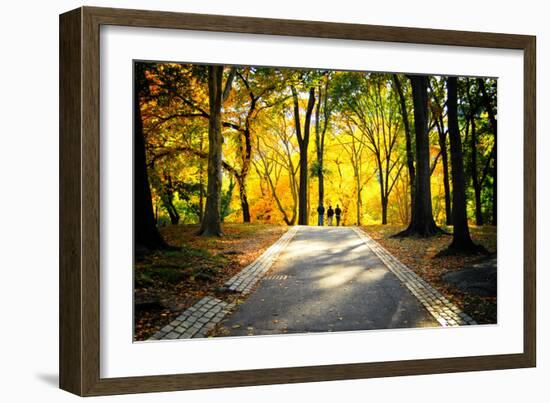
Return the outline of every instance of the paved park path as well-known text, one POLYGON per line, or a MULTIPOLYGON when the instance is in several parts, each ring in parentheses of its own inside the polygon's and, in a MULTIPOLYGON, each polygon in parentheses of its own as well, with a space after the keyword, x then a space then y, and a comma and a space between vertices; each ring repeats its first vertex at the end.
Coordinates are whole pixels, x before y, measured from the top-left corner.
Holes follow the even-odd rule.
POLYGON ((474 325, 475 321, 408 268, 357 227, 318 227, 298 226, 290 229, 255 261, 225 283, 227 292, 239 293, 244 302, 236 305, 212 296, 206 296, 152 336, 151 340, 180 339, 207 337, 215 329, 215 336, 235 336, 402 328, 474 325))
POLYGON ((237 307, 232 315, 224 320, 221 334, 233 336, 312 332, 361 330, 436 326, 441 326, 423 305, 392 272, 360 237, 354 229, 347 227, 300 227, 293 238, 281 252, 271 269, 248 299, 237 307))

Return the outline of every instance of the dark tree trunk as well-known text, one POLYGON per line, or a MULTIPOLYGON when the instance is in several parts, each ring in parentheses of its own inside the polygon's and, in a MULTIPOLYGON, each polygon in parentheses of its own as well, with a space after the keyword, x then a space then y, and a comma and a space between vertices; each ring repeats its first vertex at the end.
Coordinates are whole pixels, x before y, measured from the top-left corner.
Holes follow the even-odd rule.
POLYGON ((239 191, 244 224, 245 223, 250 223, 251 219, 249 205, 247 197, 246 184, 246 179, 248 175, 250 169, 252 150, 252 146, 250 129, 248 124, 244 131, 244 138, 245 142, 244 147, 244 153, 242 169, 238 179, 239 181, 239 191))
POLYGON ((325 83, 324 94, 321 85, 318 86, 318 102, 316 108, 316 148, 318 167, 318 205, 324 205, 324 152, 325 138, 330 112, 327 108, 328 98, 329 75, 325 76, 325 83), (321 112, 321 104, 323 107, 323 124, 322 129, 320 124, 321 112))
POLYGON ((359 173, 360 168, 357 162, 354 165, 354 174, 356 182, 356 190, 357 194, 356 203, 356 225, 359 226, 361 225, 361 216, 362 216, 361 212, 362 208, 361 184, 360 171, 359 173))
POLYGON ((471 145, 471 170, 472 182, 474 190, 475 205, 475 209, 476 225, 480 226, 483 225, 483 219, 481 201, 481 184, 478 179, 477 156, 477 136, 475 118, 475 111, 472 111, 470 118, 471 130, 470 147, 471 145))
POLYGON ((308 149, 310 134, 310 126, 312 113, 315 102, 315 90, 312 86, 309 91, 309 97, 306 111, 303 134, 301 129, 299 105, 297 92, 295 88, 291 86, 294 104, 294 111, 296 135, 297 136, 300 153, 299 168, 300 166, 299 181, 298 216, 298 225, 308 225, 308 215, 309 217, 307 206, 308 197, 307 193, 308 185, 308 149))
POLYGON ((323 204, 324 196, 324 180, 323 163, 323 159, 322 154, 318 159, 319 164, 318 181, 318 205, 319 205, 323 204))
POLYGON ((144 70, 144 66, 139 63, 134 63, 135 72, 134 95, 134 206, 134 232, 136 249, 140 248, 155 249, 165 248, 168 246, 163 239, 156 226, 153 210, 151 192, 148 178, 142 118, 141 119, 140 99, 147 85, 144 70))
POLYGON ((428 237, 442 232, 436 224, 433 218, 432 208, 430 178, 430 164, 429 143, 427 115, 428 101, 427 90, 428 78, 425 76, 410 76, 413 95, 414 117, 416 140, 416 179, 414 203, 411 212, 411 222, 408 228, 404 231, 396 235, 401 236, 413 236, 428 237))
POLYGON ((383 168, 382 166, 382 162, 379 156, 377 156, 377 166, 379 174, 379 181, 378 179, 380 190, 380 200, 382 216, 381 224, 386 226, 387 222, 387 205, 388 199, 387 188, 384 183, 383 176, 381 173, 383 168))
POLYGON ((166 209, 169 215, 170 219, 172 225, 176 225, 179 223, 180 217, 178 212, 173 204, 171 199, 168 199, 166 207, 166 209))
POLYGON ((438 133, 438 138, 441 154, 443 169, 443 175, 444 193, 446 225, 452 225, 452 219, 451 192, 449 176, 449 168, 447 142, 447 130, 446 132, 443 116, 443 105, 444 101, 437 97, 432 101, 438 103, 438 105, 432 105, 432 110, 435 116, 433 117, 438 133))
POLYGON ((209 77, 208 81, 209 91, 209 133, 208 174, 207 193, 205 211, 199 234, 205 236, 222 236, 221 221, 221 214, 220 210, 221 206, 222 168, 222 144, 221 119, 223 66, 212 65, 208 67, 209 77))
MULTIPOLYGON (((316 136, 315 138, 318 169, 317 175, 318 179, 318 206, 323 205, 324 203, 324 175, 323 168, 324 146, 324 130, 321 134, 320 121, 320 112, 322 92, 320 85, 318 89, 319 95, 319 101, 317 102, 315 118, 315 129, 316 136)), ((326 109, 326 102, 325 107, 326 109)), ((326 129, 326 123, 325 126, 326 129)))
POLYGON ((176 208, 173 203, 174 195, 174 188, 171 176, 167 175, 166 177, 167 183, 164 187, 164 204, 172 225, 177 225, 179 222, 180 216, 176 208))
MULTIPOLYGON (((198 215, 199 223, 202 223, 204 212, 204 171, 203 162, 201 158, 199 161, 199 186, 200 184, 199 193, 199 208, 198 215)), ((200 143, 200 152, 203 153, 203 146, 204 140, 203 135, 201 132, 200 143)))
POLYGON ((445 203, 446 221, 446 225, 452 225, 453 222, 452 219, 451 194, 449 176, 448 157, 446 140, 447 136, 445 131, 441 130, 439 133, 439 141, 441 150, 441 154, 443 167, 443 179, 444 183, 445 203))
POLYGON ((453 240, 448 249, 462 252, 477 251, 477 247, 472 241, 470 237, 467 218, 466 205, 465 182, 462 147, 459 129, 457 111, 457 77, 449 77, 447 80, 447 95, 448 121, 451 156, 451 172, 453 187, 453 204, 452 208, 453 216, 453 240))
POLYGON ((409 120, 406 102, 400 80, 397 74, 394 74, 393 76, 396 89, 399 96, 399 100, 402 118, 405 130, 406 148, 407 165, 408 169, 410 186, 411 206, 415 205, 414 204, 415 190, 415 174, 414 157, 412 149, 412 136, 411 129, 409 124, 409 120))
POLYGON ((494 137, 494 146, 493 169, 493 192, 492 199, 492 224, 497 226, 497 124, 496 113, 493 108, 492 104, 486 89, 483 79, 477 79, 482 93, 482 98, 485 105, 485 108, 488 114, 490 122, 494 137))
POLYGON ((239 189, 239 193, 243 218, 243 222, 246 223, 250 223, 251 221, 250 211, 247 196, 245 181, 245 178, 241 176, 237 176, 237 181, 239 189))
POLYGON ((239 191, 244 224, 245 223, 250 223, 251 219, 249 206, 247 198, 246 183, 246 179, 250 170, 252 152, 251 127, 251 122, 253 114, 256 108, 257 99, 250 93, 251 103, 247 116, 244 130, 242 130, 243 138, 244 142, 242 154, 242 165, 240 173, 237 179, 239 182, 239 191))
POLYGON ((307 147, 304 142, 302 147, 301 147, 299 163, 300 170, 299 177, 299 185, 298 224, 301 225, 308 225, 307 197, 308 170, 308 159, 306 151, 307 147))
POLYGON ((387 223, 387 218, 388 202, 388 198, 383 196, 382 197, 381 203, 382 209, 382 225, 386 225, 387 223))
MULTIPOLYGON (((492 198, 492 225, 497 225, 497 199, 498 201, 497 194, 497 156, 496 151, 494 155, 493 166, 493 175, 492 198)), ((496 147, 496 143, 497 141, 495 136, 495 138, 495 149, 496 147)))
POLYGON ((204 185, 202 176, 202 172, 201 171, 200 179, 199 200, 199 204, 198 215, 199 223, 202 223, 203 218, 204 214, 204 185))

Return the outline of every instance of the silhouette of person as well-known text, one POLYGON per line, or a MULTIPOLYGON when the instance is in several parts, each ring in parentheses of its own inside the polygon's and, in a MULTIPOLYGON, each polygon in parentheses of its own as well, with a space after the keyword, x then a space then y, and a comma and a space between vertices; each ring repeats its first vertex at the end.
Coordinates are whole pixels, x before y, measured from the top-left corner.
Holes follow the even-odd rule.
POLYGON ((336 225, 338 226, 340 225, 341 215, 342 210, 340 209, 338 203, 335 210, 336 221, 336 225))
POLYGON ((324 224, 324 214, 325 210, 322 204, 319 204, 318 209, 317 207, 318 217, 318 226, 323 226, 324 224))
POLYGON ((334 214, 334 210, 333 210, 331 205, 329 205, 329 209, 327 211, 327 217, 328 225, 331 226, 332 226, 332 222, 334 214))

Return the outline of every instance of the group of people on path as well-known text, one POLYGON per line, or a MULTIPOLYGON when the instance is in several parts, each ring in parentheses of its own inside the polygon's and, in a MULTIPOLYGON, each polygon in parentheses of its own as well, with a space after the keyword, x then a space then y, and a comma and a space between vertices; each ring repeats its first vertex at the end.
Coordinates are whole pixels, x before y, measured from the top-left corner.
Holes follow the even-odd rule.
MULTIPOLYGON (((336 226, 339 226, 340 224, 342 210, 340 208, 338 204, 334 210, 330 204, 327 213, 327 222, 328 226, 333 226, 333 217, 336 216, 336 226)), ((320 204, 317 209, 318 215, 318 226, 324 226, 324 218, 325 210, 324 205, 320 204)))

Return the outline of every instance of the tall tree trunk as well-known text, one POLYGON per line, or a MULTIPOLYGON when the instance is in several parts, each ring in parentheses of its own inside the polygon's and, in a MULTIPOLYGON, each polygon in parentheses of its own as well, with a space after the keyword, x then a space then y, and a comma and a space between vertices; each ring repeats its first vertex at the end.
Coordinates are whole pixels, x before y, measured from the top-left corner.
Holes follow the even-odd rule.
POLYGON ((444 196, 445 206, 445 221, 448 226, 452 225, 451 187, 450 187, 448 154, 447 141, 447 131, 445 127, 443 116, 444 101, 436 95, 432 101, 438 105, 432 104, 432 111, 435 115, 433 117, 438 134, 438 140, 440 148, 440 155, 442 159, 443 171, 444 196))
POLYGON ((484 102, 486 111, 487 111, 489 118, 494 137, 494 148, 493 171, 493 189, 492 217, 492 224, 497 226, 497 124, 496 113, 493 108, 492 104, 486 89, 485 84, 483 79, 477 79, 482 93, 482 98, 484 102))
POLYGON ((399 98, 401 113, 405 131, 407 165, 408 169, 409 177, 410 188, 411 206, 415 205, 414 204, 415 190, 415 174, 414 157, 412 149, 412 136, 411 129, 409 124, 409 120, 406 102, 400 80, 397 74, 394 74, 393 77, 395 85, 399 98))
POLYGON ((471 130, 470 146, 471 148, 471 159, 470 163, 472 182, 474 190, 475 205, 475 209, 476 225, 480 226, 483 225, 483 219, 481 201, 481 184, 478 179, 477 156, 477 136, 475 118, 475 111, 472 111, 470 118, 471 130))
POLYGON ((251 221, 250 211, 249 206, 246 189, 245 180, 246 176, 239 175, 236 179, 238 184, 239 189, 239 193, 243 218, 243 223, 250 223, 251 221))
POLYGON ((179 224, 180 216, 173 202, 174 196, 174 188, 171 176, 170 175, 166 175, 167 184, 164 187, 164 204, 167 211, 172 225, 176 225, 179 224))
MULTIPOLYGON (((247 196, 246 185, 246 179, 248 175, 250 168, 252 152, 252 145, 250 127, 250 117, 247 117, 247 123, 245 128, 243 132, 244 142, 243 159, 242 164, 241 171, 237 179, 239 183, 239 191, 244 224, 245 223, 250 223, 251 219, 249 205, 247 196)), ((254 106, 250 108, 255 108, 254 106)))
POLYGON ((144 66, 139 63, 134 63, 135 72, 134 95, 134 201, 134 232, 136 249, 140 248, 155 249, 165 248, 168 246, 158 231, 153 211, 152 200, 147 170, 144 135, 140 104, 140 99, 147 85, 145 75, 144 66))
POLYGON ((431 195, 430 176, 430 163, 429 142, 427 114, 428 103, 427 88, 428 80, 427 76, 410 76, 412 88, 413 97, 415 132, 416 136, 416 179, 414 203, 411 213, 412 218, 409 227, 397 236, 414 236, 427 237, 432 236, 441 232, 435 223, 433 217, 431 195))
MULTIPOLYGON (((318 183, 318 201, 317 205, 319 206, 324 204, 324 174, 323 170, 324 144, 324 130, 321 134, 320 119, 320 112, 322 94, 321 89, 319 85, 318 91, 319 95, 319 99, 316 106, 315 121, 315 139, 317 159, 317 164, 318 173, 317 171, 318 183)), ((326 109, 326 102, 325 107, 326 109)), ((326 123, 325 126, 326 129, 326 123)))
POLYGON ((473 251, 477 251, 477 247, 472 241, 470 237, 467 218, 464 169, 462 147, 458 122, 457 109, 457 77, 448 77, 447 82, 447 98, 449 135, 451 152, 451 171, 453 187, 453 204, 452 208, 453 216, 453 240, 449 248, 453 250, 466 252, 473 251))
POLYGON ((360 226, 361 224, 362 201, 361 192, 362 189, 361 184, 361 180, 359 171, 360 167, 356 164, 354 168, 355 172, 356 186, 357 197, 356 202, 356 210, 357 225, 360 226))
POLYGON ((221 211, 222 163, 222 144, 221 119, 223 66, 213 65, 208 67, 209 107, 210 111, 209 116, 209 141, 208 164, 208 178, 206 204, 203 220, 200 227, 199 234, 203 236, 222 236, 221 221, 221 211))
POLYGON ((309 97, 306 111, 303 134, 301 128, 299 104, 297 91, 294 86, 291 86, 292 93, 294 104, 295 127, 300 153, 299 165, 300 169, 299 176, 299 192, 298 215, 298 225, 308 225, 308 215, 309 217, 307 206, 308 199, 307 195, 308 185, 308 149, 310 134, 310 126, 312 113, 315 102, 315 90, 312 86, 309 91, 309 97))
POLYGON ((379 175, 379 181, 378 179, 380 190, 380 198, 382 217, 382 225, 387 225, 387 200, 386 196, 387 192, 383 179, 382 171, 383 167, 382 166, 382 162, 380 159, 379 155, 377 155, 377 163, 379 175))
POLYGON ((386 225, 387 224, 387 220, 388 202, 388 198, 384 196, 382 196, 381 204, 382 206, 382 225, 386 225))
MULTIPOLYGON (((204 212, 204 171, 203 162, 201 158, 199 161, 199 187, 200 185, 199 192, 199 210, 198 215, 199 223, 202 223, 204 212)), ((200 152, 203 153, 203 146, 204 140, 203 135, 201 132, 200 143, 200 152)))
POLYGON ((170 197, 167 197, 167 202, 165 206, 168 213, 172 225, 176 225, 179 223, 180 217, 170 197))
POLYGON ((315 128, 316 138, 316 148, 318 167, 318 205, 324 205, 324 152, 325 138, 330 112, 327 107, 328 99, 329 76, 325 75, 325 82, 324 93, 320 84, 318 87, 318 101, 316 107, 316 116, 315 120, 316 124, 315 128), (321 122, 320 124, 321 114, 321 104, 323 107, 323 124, 321 129, 321 122))
POLYGON ((449 172, 447 146, 446 142, 447 134, 444 129, 439 131, 439 141, 441 152, 442 161, 443 169, 443 176, 445 205, 446 219, 446 225, 452 225, 452 215, 451 198, 451 194, 449 178, 449 172))

